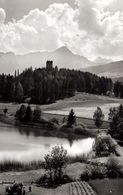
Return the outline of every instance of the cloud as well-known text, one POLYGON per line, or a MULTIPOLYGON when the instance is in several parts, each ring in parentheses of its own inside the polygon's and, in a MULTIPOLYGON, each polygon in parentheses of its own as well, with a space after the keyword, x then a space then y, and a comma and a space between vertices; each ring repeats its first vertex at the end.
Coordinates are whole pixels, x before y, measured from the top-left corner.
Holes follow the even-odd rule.
POLYGON ((66 44, 67 46, 67 40, 69 41, 70 39, 74 37, 77 32, 79 31, 77 22, 73 21, 76 14, 76 10, 72 9, 67 3, 63 4, 59 4, 55 3, 51 5, 50 5, 48 9, 46 11, 42 11, 38 9, 31 10, 31 11, 20 20, 16 21, 17 20, 13 20, 13 22, 9 22, 8 24, 4 24, 0 26, 0 50, 5 52, 8 51, 12 51, 16 53, 25 53, 33 51, 46 50, 51 51, 49 50, 54 50, 59 47, 66 44))
POLYGON ((118 11, 122 12, 123 10, 123 1, 119 0, 110 0, 108 4, 105 8, 105 10, 111 11, 109 12, 113 14, 118 11))
POLYGON ((0 8, 0 23, 4 23, 4 22, 6 18, 6 14, 3 8, 0 8))
POLYGON ((123 50, 123 40, 122 36, 123 28, 123 10, 121 9, 122 5, 119 0, 117 0, 119 3, 117 7, 116 4, 116 0, 105 0, 101 1, 97 0, 76 0, 76 7, 72 7, 67 3, 53 3, 44 11, 37 9, 32 10, 22 18, 19 20, 13 20, 12 22, 4 23, 6 15, 4 10, 0 8, 0 16, 1 20, 0 29, 0 50, 5 52, 10 51, 17 53, 27 53, 29 52, 46 50, 49 51, 54 50, 63 45, 67 46, 70 49, 75 53, 93 59, 99 56, 103 58, 121 59, 123 56, 122 52, 123 50))
POLYGON ((81 29, 85 29, 88 33, 93 34, 91 33, 98 35, 103 35, 103 27, 102 29, 101 23, 98 17, 97 16, 97 12, 94 1, 88 0, 77 0, 76 2, 78 6, 78 19, 79 25, 81 29))
POLYGON ((9 22, 8 24, 4 24, 0 25, 0 50, 6 52, 11 51, 17 53, 24 53, 42 50, 51 50, 55 49, 60 46, 59 33, 58 33, 55 25, 53 20, 48 17, 43 11, 38 11, 40 10, 36 9, 29 12, 28 15, 24 16, 21 20, 17 21, 9 22))

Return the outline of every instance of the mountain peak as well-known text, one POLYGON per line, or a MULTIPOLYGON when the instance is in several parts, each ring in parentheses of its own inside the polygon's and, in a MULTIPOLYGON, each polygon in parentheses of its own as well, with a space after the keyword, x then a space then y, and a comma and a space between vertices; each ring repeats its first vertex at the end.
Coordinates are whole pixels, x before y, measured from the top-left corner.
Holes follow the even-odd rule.
POLYGON ((58 52, 67 53, 71 53, 72 55, 72 52, 65 46, 63 46, 59 48, 55 51, 58 52))

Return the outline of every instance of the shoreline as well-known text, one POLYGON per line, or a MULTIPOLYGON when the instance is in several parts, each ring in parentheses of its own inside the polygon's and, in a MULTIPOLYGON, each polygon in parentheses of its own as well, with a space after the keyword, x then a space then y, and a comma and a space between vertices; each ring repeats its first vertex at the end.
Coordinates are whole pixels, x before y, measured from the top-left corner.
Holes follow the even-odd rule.
POLYGON ((43 124, 33 123, 24 124, 19 122, 18 121, 17 123, 13 117, 9 117, 2 115, 0 115, 0 122, 6 125, 8 125, 8 127, 22 128, 26 131, 27 129, 30 133, 33 132, 38 133, 41 135, 39 136, 50 137, 64 138, 70 140, 76 140, 89 137, 95 137, 97 134, 97 130, 95 129, 87 129, 84 134, 76 133, 74 131, 75 128, 70 128, 66 127, 62 129, 60 129, 60 125, 56 127, 48 128, 50 127, 43 126, 43 124))

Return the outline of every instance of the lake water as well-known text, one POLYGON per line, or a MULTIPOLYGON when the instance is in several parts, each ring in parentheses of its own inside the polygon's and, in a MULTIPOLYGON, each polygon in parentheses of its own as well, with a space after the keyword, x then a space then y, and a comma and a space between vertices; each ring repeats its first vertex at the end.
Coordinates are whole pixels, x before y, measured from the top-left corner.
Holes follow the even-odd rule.
POLYGON ((10 127, 0 123, 0 161, 9 160, 15 160, 24 162, 28 162, 30 161, 43 159, 44 155, 48 153, 51 149, 54 146, 58 144, 59 145, 63 145, 64 148, 67 149, 69 155, 72 156, 80 155, 89 153, 92 149, 92 147, 94 140, 93 138, 87 138, 78 140, 74 140, 73 142, 66 139, 59 138, 53 137, 42 137, 39 132, 38 130, 32 130, 28 128, 18 127, 20 128, 14 127, 10 127))

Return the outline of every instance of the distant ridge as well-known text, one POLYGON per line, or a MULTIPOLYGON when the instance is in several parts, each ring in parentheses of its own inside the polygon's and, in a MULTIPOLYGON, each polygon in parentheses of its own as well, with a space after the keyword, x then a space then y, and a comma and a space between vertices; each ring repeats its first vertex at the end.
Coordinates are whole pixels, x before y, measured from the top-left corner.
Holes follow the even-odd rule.
POLYGON ((54 64, 54 66, 56 65, 60 68, 80 69, 84 67, 93 66, 95 65, 95 63, 90 61, 86 58, 82 56, 74 54, 66 47, 64 46, 52 52, 44 52, 46 51, 41 52, 37 52, 21 55, 17 55, 11 52, 5 53, 0 52, 0 73, 14 73, 15 69, 19 69, 21 73, 24 69, 32 66, 34 68, 44 67, 46 63, 47 60, 53 60, 54 64))
POLYGON ((120 78, 123 77, 123 61, 115 61, 117 62, 112 62, 107 64, 96 66, 94 66, 80 69, 83 71, 87 71, 90 72, 94 74, 97 74, 99 76, 106 76, 117 80, 118 78, 122 79, 120 78))

